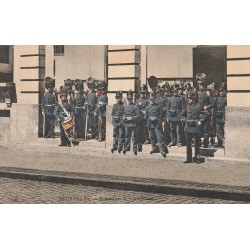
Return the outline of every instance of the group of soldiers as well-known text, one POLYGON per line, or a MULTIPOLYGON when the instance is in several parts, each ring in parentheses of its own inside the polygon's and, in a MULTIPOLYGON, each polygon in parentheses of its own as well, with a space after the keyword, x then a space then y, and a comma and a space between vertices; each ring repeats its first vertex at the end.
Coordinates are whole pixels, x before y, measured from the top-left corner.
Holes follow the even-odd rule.
POLYGON ((69 119, 72 119, 72 137, 75 139, 87 139, 87 136, 90 134, 89 138, 96 139, 99 141, 105 140, 106 132, 106 106, 108 101, 107 94, 107 86, 105 81, 98 81, 91 77, 87 79, 86 84, 89 89, 84 89, 84 85, 85 81, 77 79, 73 80, 68 79, 64 81, 64 86, 60 87, 59 92, 55 88, 55 79, 46 76, 45 81, 45 87, 47 90, 42 97, 41 108, 44 119, 44 138, 55 138, 55 121, 59 122, 60 130, 61 144, 58 146, 71 146, 71 142, 68 135, 69 130, 65 130, 63 123, 69 119))
POLYGON ((200 155, 201 137, 204 137, 203 142, 203 147, 208 148, 210 136, 210 143, 214 144, 215 135, 217 135, 217 147, 224 147, 224 137, 225 107, 227 103, 226 91, 224 83, 214 83, 209 91, 207 90, 206 75, 200 72, 196 77, 198 89, 192 87, 190 83, 182 83, 171 85, 167 83, 160 87, 157 80, 153 75, 149 79, 149 85, 152 91, 148 92, 146 85, 143 85, 139 92, 139 97, 133 102, 134 97, 132 91, 127 92, 127 104, 123 100, 123 93, 120 91, 116 93, 116 104, 113 105, 112 113, 113 135, 113 145, 111 152, 117 151, 124 154, 130 150, 130 145, 132 140, 133 153, 137 155, 142 149, 143 144, 151 143, 152 149, 149 154, 157 153, 161 153, 165 159, 168 152, 168 147, 177 146, 186 146, 187 150, 187 159, 185 163, 195 162, 201 163, 202 159, 200 155), (195 147, 195 158, 192 157, 192 147, 193 143, 195 147))
MULTIPOLYGON (((141 87, 139 92, 136 96, 132 91, 127 92, 127 96, 125 100, 121 91, 116 92, 116 102, 113 106, 112 111, 113 137, 113 145, 111 152, 125 153, 130 150, 131 144, 134 155, 136 155, 143 150, 143 145, 151 143, 152 148, 149 154, 160 153, 165 159, 168 152, 168 147, 177 146, 186 146, 187 150, 187 159, 185 163, 196 161, 197 163, 201 163, 200 150, 202 143, 204 148, 209 147, 209 139, 213 146, 217 135, 217 147, 224 147, 224 139, 225 107, 227 103, 226 91, 224 83, 216 83, 210 84, 210 90, 206 81, 206 76, 203 72, 196 75, 197 89, 192 87, 190 83, 182 83, 170 85, 168 82, 160 86, 156 77, 152 76, 147 80, 151 89, 150 93, 146 84, 141 87), (195 157, 192 159, 192 146, 195 146, 195 157)), ((90 138, 100 141, 105 140, 106 132, 106 107, 108 103, 107 90, 107 84, 103 81, 96 80, 91 77, 87 79, 86 84, 88 88, 84 88, 84 81, 79 79, 75 80, 68 79, 64 81, 64 86, 60 87, 59 91, 55 91, 55 80, 49 77, 45 78, 45 85, 47 92, 42 96, 41 107, 42 113, 44 117, 44 137, 49 138, 55 138, 55 120, 59 123, 61 135, 61 144, 58 146, 71 146, 71 142, 68 135, 69 130, 66 130, 64 124, 67 119, 72 118, 73 137, 77 139, 86 139, 90 133, 90 138)))

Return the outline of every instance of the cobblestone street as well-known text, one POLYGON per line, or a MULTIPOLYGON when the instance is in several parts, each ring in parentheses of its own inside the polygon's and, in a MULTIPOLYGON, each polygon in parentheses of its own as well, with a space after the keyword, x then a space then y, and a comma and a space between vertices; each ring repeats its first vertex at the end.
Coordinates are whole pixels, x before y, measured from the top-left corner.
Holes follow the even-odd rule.
POLYGON ((202 198, 198 198, 186 196, 179 196, 160 194, 140 192, 111 189, 96 187, 74 185, 50 183, 48 182, 24 180, 5 178, 0 178, 0 203, 14 204, 35 204, 39 203, 56 204, 170 204, 168 203, 177 204, 200 204, 204 203, 209 204, 226 204, 241 203, 243 202, 238 202, 216 199, 202 198))

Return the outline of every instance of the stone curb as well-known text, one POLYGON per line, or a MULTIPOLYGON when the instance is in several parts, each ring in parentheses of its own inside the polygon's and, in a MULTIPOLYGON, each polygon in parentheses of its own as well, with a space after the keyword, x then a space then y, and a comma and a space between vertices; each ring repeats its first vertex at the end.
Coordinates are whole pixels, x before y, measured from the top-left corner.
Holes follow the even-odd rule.
POLYGON ((58 183, 99 187, 124 190, 158 193, 162 193, 172 195, 180 195, 197 197, 218 199, 227 200, 242 201, 250 203, 250 187, 216 185, 193 182, 166 180, 148 179, 144 178, 126 177, 92 174, 76 173, 68 172, 52 171, 27 169, 8 167, 0 167, 0 177, 20 179, 58 183))
MULTIPOLYGON (((92 146, 85 149, 86 148, 63 148, 51 146, 37 145, 25 145, 19 144, 21 145, 13 145, 12 147, 8 147, 8 148, 18 150, 41 152, 51 152, 65 154, 79 155, 85 153, 83 154, 90 155, 103 155, 113 157, 128 157, 137 159, 144 158, 142 159, 149 158, 153 158, 155 157, 164 159, 163 158, 160 154, 156 154, 150 155, 149 152, 139 152, 137 156, 134 156, 134 155, 130 153, 125 155, 119 154, 116 151, 113 155, 109 150, 105 150, 105 149, 92 146)), ((250 159, 245 159, 231 158, 223 156, 206 157, 205 155, 205 161, 214 162, 228 161, 235 162, 245 162, 250 164, 250 159)), ((166 161, 167 159, 176 160, 185 160, 186 156, 185 154, 177 153, 170 152, 167 156, 166 161)))

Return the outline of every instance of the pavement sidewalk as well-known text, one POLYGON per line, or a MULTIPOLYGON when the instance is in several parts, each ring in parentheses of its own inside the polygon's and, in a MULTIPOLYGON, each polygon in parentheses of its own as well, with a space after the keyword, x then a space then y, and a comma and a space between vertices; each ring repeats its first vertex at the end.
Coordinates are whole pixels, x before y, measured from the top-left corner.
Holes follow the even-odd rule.
POLYGON ((205 163, 201 164, 183 164, 182 162, 185 158, 185 147, 181 148, 170 148, 170 152, 165 160, 160 154, 149 155, 149 145, 144 146, 144 153, 140 153, 135 157, 130 151, 125 155, 116 153, 112 154, 106 149, 104 141, 100 143, 93 141, 83 142, 79 148, 57 147, 59 141, 41 139, 40 141, 26 145, 16 145, 14 149, 0 147, 0 176, 7 177, 40 180, 85 185, 98 186, 121 189, 172 194, 186 195, 198 197, 204 197, 243 201, 250 202, 250 163, 247 161, 225 161, 214 158, 207 158, 205 163))

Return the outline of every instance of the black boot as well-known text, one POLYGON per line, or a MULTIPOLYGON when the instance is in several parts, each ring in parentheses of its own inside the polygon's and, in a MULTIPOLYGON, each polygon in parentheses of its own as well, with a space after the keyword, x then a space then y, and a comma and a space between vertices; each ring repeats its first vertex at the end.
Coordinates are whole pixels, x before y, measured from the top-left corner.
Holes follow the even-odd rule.
POLYGON ((142 152, 142 144, 139 144, 138 147, 138 152, 142 152))
POLYGON ((187 160, 182 163, 192 163, 192 147, 187 147, 186 152, 187 156, 187 160))
POLYGON ((199 164, 201 163, 201 159, 199 153, 197 156, 196 154, 195 161, 198 165, 199 164))
POLYGON ((165 159, 166 157, 166 153, 165 152, 161 152, 162 155, 165 159))

